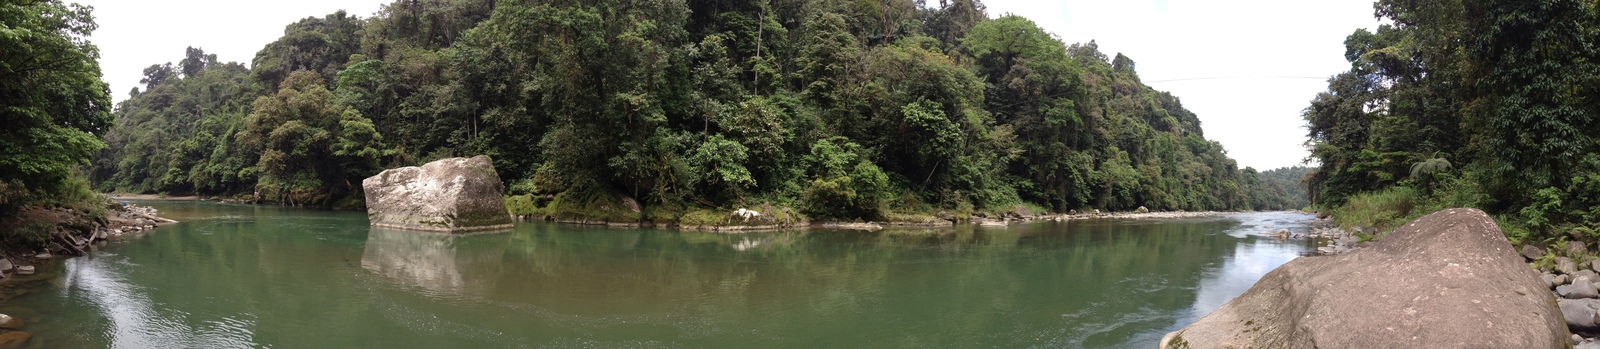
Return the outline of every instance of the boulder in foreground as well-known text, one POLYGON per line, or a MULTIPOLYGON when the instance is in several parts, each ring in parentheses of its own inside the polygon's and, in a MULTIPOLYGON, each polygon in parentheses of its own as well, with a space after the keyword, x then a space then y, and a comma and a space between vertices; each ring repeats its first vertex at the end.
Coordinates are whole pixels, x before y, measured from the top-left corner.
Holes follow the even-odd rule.
POLYGON ((1381 240, 1355 252, 1336 256, 1298 258, 1268 273, 1249 290, 1193 324, 1168 335, 1160 343, 1161 348, 1467 348, 1570 348, 1570 333, 1545 282, 1522 259, 1489 216, 1479 210, 1458 208, 1439 211, 1407 224, 1381 240))
POLYGON ((511 228, 511 220, 502 199, 503 185, 488 158, 482 155, 470 158, 449 158, 430 162, 419 167, 405 167, 387 170, 363 181, 371 226, 398 229, 447 232, 464 232, 507 229, 511 228))

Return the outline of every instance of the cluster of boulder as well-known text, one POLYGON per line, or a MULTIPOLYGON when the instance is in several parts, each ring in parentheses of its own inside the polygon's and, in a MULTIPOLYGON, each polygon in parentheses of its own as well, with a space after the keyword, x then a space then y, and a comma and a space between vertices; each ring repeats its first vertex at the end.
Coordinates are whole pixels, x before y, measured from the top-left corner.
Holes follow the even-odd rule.
MULTIPOLYGON (((1307 238, 1313 239, 1325 245, 1317 247, 1317 253, 1321 255, 1335 255, 1353 252, 1357 250, 1361 241, 1360 237, 1352 232, 1334 225, 1331 218, 1317 218, 1310 221, 1310 230, 1305 233, 1294 233, 1286 229, 1267 230, 1258 234, 1280 240, 1307 238)), ((1376 229, 1370 228, 1358 228, 1357 231, 1363 231, 1370 235, 1377 235, 1376 229)), ((1269 226, 1265 227, 1269 229, 1273 227, 1269 226)))
POLYGON ((1322 241, 1327 245, 1317 247, 1318 254, 1325 255, 1335 255, 1353 252, 1359 249, 1360 238, 1355 231, 1359 231, 1370 236, 1376 236, 1379 232, 1376 228, 1362 227, 1349 230, 1334 225, 1331 218, 1324 217, 1316 219, 1311 223, 1311 228, 1304 236, 1322 241))
POLYGON ((1600 259, 1591 252, 1586 244, 1580 241, 1572 241, 1563 246, 1554 246, 1549 250, 1531 245, 1524 245, 1519 251, 1534 269, 1541 272, 1541 278, 1557 298, 1557 302, 1568 328, 1573 334, 1571 339, 1576 348, 1591 349, 1600 349, 1600 303, 1600 275, 1600 259))
POLYGON ((176 223, 176 221, 159 216, 158 210, 152 207, 133 204, 121 204, 120 210, 114 210, 108 219, 113 223, 102 227, 104 234, 110 236, 118 236, 128 233, 152 230, 161 225, 176 223))

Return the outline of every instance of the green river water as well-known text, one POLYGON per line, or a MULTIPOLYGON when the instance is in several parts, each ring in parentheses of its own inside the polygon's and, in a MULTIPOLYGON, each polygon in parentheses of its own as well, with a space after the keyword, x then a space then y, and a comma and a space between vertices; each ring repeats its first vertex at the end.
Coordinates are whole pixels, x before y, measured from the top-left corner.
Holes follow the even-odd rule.
POLYGON ((1308 241, 1278 241, 1252 233, 1281 228, 1302 233, 1310 216, 1290 213, 1248 213, 1206 218, 1045 222, 999 228, 963 226, 938 229, 893 229, 876 232, 812 231, 735 234, 580 227, 542 223, 519 223, 512 232, 455 236, 368 228, 366 214, 197 202, 150 201, 165 216, 182 221, 149 234, 110 242, 90 255, 43 264, 38 280, 14 286, 20 294, 0 303, 0 312, 23 318, 35 348, 707 348, 1020 348, 1152 348, 1162 335, 1197 319, 1245 290, 1269 270, 1312 250, 1308 241))

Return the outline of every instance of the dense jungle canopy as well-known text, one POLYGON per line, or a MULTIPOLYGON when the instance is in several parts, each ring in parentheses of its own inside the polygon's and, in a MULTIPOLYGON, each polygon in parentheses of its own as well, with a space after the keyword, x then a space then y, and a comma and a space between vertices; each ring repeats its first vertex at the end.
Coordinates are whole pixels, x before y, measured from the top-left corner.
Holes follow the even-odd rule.
POLYGON ((96 29, 89 8, 50 1, 0 0, 0 223, 22 205, 44 202, 60 202, 93 195, 87 191, 78 169, 106 145, 99 138, 111 126, 113 118, 111 100, 106 83, 101 80, 97 49, 83 38, 96 29))
POLYGON ((1305 112, 1314 157, 1321 164, 1309 180, 1313 202, 1323 207, 1352 207, 1351 212, 1377 210, 1398 217, 1420 214, 1413 207, 1480 207, 1498 215, 1513 239, 1593 239, 1599 237, 1593 224, 1600 221, 1600 137, 1600 19, 1595 1, 1565 0, 1410 1, 1381 0, 1376 3, 1376 15, 1389 21, 1374 31, 1358 30, 1347 37, 1345 58, 1351 63, 1351 69, 1330 79, 1328 91, 1317 96, 1305 112))
POLYGON ((1141 84, 1131 57, 1101 53, 1094 42, 1067 45, 1026 18, 1008 14, 991 19, 979 1, 664 0, 400 0, 367 19, 340 12, 288 24, 282 37, 261 49, 251 64, 223 63, 199 48, 190 48, 177 63, 152 64, 122 104, 89 173, 98 190, 223 196, 294 205, 359 206, 360 180, 383 169, 454 156, 489 154, 512 195, 628 196, 648 205, 711 207, 770 204, 799 208, 814 217, 875 219, 886 212, 972 211, 1023 206, 1061 212, 1074 209, 1239 210, 1301 208, 1298 169, 1291 175, 1265 175, 1252 168, 1239 169, 1220 144, 1205 138, 1199 119, 1172 95, 1141 84))

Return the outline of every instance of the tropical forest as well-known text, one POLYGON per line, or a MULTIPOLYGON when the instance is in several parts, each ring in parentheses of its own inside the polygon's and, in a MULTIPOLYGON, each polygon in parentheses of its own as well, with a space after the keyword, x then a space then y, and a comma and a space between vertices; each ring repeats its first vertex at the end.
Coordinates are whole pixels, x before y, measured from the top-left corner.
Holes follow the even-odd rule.
POLYGON ((874 348, 989 347, 1429 347, 1600 348, 1600 73, 1600 4, 1593 0, 1118 1, 914 0, 323 0, 265 5, 84 0, 0 0, 0 348, 87 347, 870 347, 874 348), (123 65, 128 53, 176 40, 160 59, 123 65), (1268 110, 1271 89, 1298 94, 1287 110, 1268 110), (268 36, 250 40, 256 16, 274 18, 268 36), (247 43, 247 55, 200 34, 247 43), (217 16, 238 24, 206 25, 217 16))
POLYGON ((235 198, 254 202, 302 206, 360 208, 360 181, 386 168, 412 166, 445 157, 487 154, 523 210, 549 209, 619 220, 638 220, 591 209, 624 196, 644 205, 651 218, 672 221, 696 211, 774 204, 817 219, 868 220, 941 212, 958 215, 1025 207, 1035 213, 1101 210, 1273 210, 1305 207, 1297 179, 1238 167, 1219 143, 1207 139, 1197 118, 1173 96, 1141 84, 1132 58, 1100 52, 1094 42, 1066 45, 1026 18, 1010 15, 991 19, 980 2, 862 1, 396 1, 369 19, 338 12, 293 23, 248 64, 221 62, 198 47, 145 69, 142 81, 116 109, 100 150, 84 170, 96 190, 235 198))

